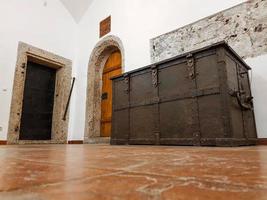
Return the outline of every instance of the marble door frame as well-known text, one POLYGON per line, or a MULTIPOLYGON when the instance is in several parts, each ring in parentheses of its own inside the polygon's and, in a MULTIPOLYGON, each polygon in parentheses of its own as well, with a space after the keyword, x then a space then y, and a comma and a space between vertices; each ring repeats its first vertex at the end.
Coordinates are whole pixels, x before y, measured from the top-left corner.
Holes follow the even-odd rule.
POLYGON ((71 60, 62 57, 41 49, 37 48, 25 43, 19 41, 17 59, 14 80, 11 106, 10 113, 8 133, 7 144, 39 144, 54 143, 58 144, 63 143, 67 143, 68 126, 69 116, 65 121, 62 119, 64 113, 70 89, 71 85, 72 68, 72 64, 71 60), (52 139, 47 141, 19 140, 20 126, 22 111, 24 88, 26 74, 27 62, 29 61, 35 62, 51 68, 57 69, 56 76, 55 95, 54 100, 54 104, 52 124, 52 139))
POLYGON ((122 58, 122 74, 124 71, 124 62, 125 58, 124 49, 121 41, 118 37, 111 35, 105 37, 97 43, 91 54, 88 66, 87 83, 86 111, 85 122, 85 126, 84 143, 94 143, 109 142, 110 138, 106 138, 100 137, 101 117, 101 105, 102 83, 102 76, 104 67, 107 60, 112 53, 116 51, 120 51, 122 58))

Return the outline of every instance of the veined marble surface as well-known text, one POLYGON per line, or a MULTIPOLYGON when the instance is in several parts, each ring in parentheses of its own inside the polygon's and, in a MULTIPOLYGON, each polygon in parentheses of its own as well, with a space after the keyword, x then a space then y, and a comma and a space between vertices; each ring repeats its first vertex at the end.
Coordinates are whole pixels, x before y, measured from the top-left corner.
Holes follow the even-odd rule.
POLYGON ((107 199, 175 199, 196 199, 200 200, 241 199, 256 200, 267 199, 267 146, 261 146, 230 148, 184 147, 146 146, 120 146, 98 145, 30 145, 25 146, 0 146, 0 199, 14 200, 31 199, 38 200, 55 199, 74 200, 107 199))

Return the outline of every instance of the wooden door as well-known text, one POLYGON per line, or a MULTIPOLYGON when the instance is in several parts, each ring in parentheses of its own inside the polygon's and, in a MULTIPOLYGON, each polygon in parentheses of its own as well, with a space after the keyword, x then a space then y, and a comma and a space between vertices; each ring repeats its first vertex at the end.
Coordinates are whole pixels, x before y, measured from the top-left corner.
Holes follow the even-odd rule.
POLYGON ((55 86, 56 74, 56 70, 51 68, 34 63, 28 61, 27 65, 25 86, 24 89, 24 94, 22 112, 21 122, 20 135, 19 139, 24 140, 50 140, 51 138, 52 119, 53 113, 54 98, 55 86))
POLYGON ((121 53, 119 52, 115 52, 110 55, 110 56, 107 61, 104 68, 102 79, 102 91, 101 112, 101 137, 110 137, 111 135, 111 129, 112 109, 112 81, 109 79, 115 76, 119 75, 122 73, 121 64, 121 53))

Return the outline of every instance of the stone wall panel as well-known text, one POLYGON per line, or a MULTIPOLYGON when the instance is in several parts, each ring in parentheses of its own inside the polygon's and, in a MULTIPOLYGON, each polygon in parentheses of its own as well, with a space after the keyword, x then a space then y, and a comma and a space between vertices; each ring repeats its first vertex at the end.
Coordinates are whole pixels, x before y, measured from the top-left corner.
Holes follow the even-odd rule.
POLYGON ((201 48, 223 40, 225 41, 244 59, 261 55, 267 53, 267 0, 251 0, 238 5, 234 7, 198 21, 178 29, 155 38, 151 40, 151 61, 153 63, 176 56, 183 53, 201 48))

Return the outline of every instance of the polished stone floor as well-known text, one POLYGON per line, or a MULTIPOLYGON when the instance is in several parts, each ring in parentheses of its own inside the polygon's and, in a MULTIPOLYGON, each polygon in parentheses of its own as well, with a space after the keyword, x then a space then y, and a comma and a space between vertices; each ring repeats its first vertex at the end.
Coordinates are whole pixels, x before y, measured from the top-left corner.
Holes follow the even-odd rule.
POLYGON ((181 199, 198 200, 219 200, 223 199, 234 200, 242 199, 253 200, 267 199, 267 146, 232 148, 165 147, 143 146, 120 146, 98 145, 37 145, 33 146, 0 146, 0 200, 23 200, 57 200, 61 199, 72 200, 131 199, 135 200, 142 199, 160 199, 177 200, 181 199))

